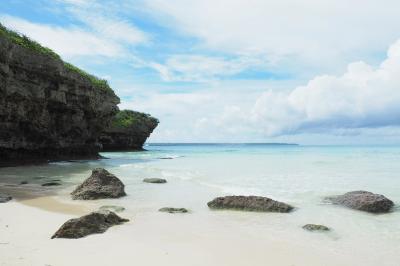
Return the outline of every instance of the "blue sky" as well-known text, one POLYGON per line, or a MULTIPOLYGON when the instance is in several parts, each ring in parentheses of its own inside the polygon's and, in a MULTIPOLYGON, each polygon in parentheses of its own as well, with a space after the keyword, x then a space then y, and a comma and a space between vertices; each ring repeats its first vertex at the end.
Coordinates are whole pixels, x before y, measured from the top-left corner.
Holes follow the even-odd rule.
POLYGON ((66 60, 100 77, 107 79, 121 99, 120 108, 148 112, 160 119, 161 123, 149 141, 158 142, 293 142, 308 144, 353 144, 400 143, 400 19, 400 1, 356 0, 352 1, 336 0, 286 0, 278 1, 256 0, 190 0, 149 1, 139 0, 112 1, 106 0, 3 0, 0 7, 0 22, 52 48, 66 60))

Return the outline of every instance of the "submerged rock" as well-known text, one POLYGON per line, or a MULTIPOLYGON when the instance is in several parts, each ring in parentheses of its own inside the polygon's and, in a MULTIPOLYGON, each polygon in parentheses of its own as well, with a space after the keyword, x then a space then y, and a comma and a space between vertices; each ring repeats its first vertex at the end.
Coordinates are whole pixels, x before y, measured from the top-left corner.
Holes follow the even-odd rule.
POLYGON ((394 203, 390 200, 384 196, 379 194, 375 194, 371 192, 365 191, 353 191, 337 196, 328 197, 325 199, 334 204, 338 204, 349 208, 367 212, 374 213, 384 213, 389 212, 394 205, 394 203))
POLYGON ((42 186, 59 186, 62 184, 58 182, 45 182, 47 183, 43 183, 42 186))
POLYGON ((0 193, 0 203, 5 203, 13 199, 12 198, 10 195, 2 193, 0 193))
POLYGON ((97 168, 92 171, 92 175, 88 178, 71 193, 73 199, 76 200, 78 199, 83 200, 90 200, 106 198, 118 198, 126 195, 124 188, 124 184, 114 175, 110 173, 106 170, 102 168, 97 168))
POLYGON ((187 209, 183 208, 177 208, 169 207, 165 207, 158 210, 161 212, 176 213, 187 213, 188 211, 187 209))
POLYGON ((327 227, 323 225, 313 224, 307 224, 302 227, 302 228, 309 231, 330 231, 330 228, 327 227))
POLYGON ((81 238, 91 234, 95 234, 104 233, 108 228, 112 226, 121 224, 130 220, 122 218, 113 212, 107 211, 102 211, 100 212, 93 212, 87 215, 83 216, 79 218, 71 219, 64 223, 60 228, 51 238, 68 238, 72 239, 81 238))
POLYGON ((156 178, 147 178, 143 179, 143 182, 148 183, 167 183, 167 180, 166 179, 156 178))
POLYGON ((278 212, 285 213, 290 212, 293 208, 292 206, 282 202, 276 201, 272 199, 266 197, 256 196, 228 196, 224 197, 219 197, 207 203, 208 207, 212 209, 230 209, 247 211, 270 212, 278 212))
POLYGON ((125 208, 121 206, 107 205, 103 206, 102 206, 98 209, 101 211, 106 211, 121 212, 125 210, 125 208))

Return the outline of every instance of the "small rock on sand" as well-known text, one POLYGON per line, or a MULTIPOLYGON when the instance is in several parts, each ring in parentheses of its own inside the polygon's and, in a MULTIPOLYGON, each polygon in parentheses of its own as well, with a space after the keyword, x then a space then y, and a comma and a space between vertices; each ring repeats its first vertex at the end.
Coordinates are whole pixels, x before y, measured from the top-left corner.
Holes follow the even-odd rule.
POLYGON ((309 231, 330 231, 330 228, 327 227, 323 225, 313 224, 307 224, 302 227, 302 228, 309 231))
POLYGON ((161 212, 176 213, 186 213, 189 211, 185 208, 177 208, 169 207, 165 207, 158 210, 161 212))
POLYGON ((144 181, 142 182, 149 183, 155 183, 159 184, 163 183, 167 183, 167 180, 166 179, 158 178, 146 178, 142 180, 144 181))

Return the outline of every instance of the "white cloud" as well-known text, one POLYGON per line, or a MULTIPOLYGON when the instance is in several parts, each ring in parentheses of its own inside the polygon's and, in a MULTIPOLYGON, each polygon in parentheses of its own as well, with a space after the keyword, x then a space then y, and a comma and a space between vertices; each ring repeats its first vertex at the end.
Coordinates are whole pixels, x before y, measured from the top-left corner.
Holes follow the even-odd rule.
POLYGON ((251 68, 258 67, 260 68, 265 62, 259 58, 246 57, 244 56, 233 59, 226 59, 222 57, 214 57, 208 56, 184 54, 186 55, 174 55, 169 57, 164 64, 155 63, 151 63, 148 65, 158 71, 164 81, 205 81, 214 80, 222 77, 234 75, 251 68))
POLYGON ((384 3, 379 0, 329 0, 325 1, 315 0, 294 1, 290 0, 273 1, 259 0, 246 1, 242 0, 195 0, 191 1, 179 0, 164 1, 160 0, 146 1, 149 14, 155 15, 164 24, 200 39, 203 47, 233 54, 264 54, 278 63, 284 62, 286 67, 286 60, 293 60, 291 66, 296 65, 302 68, 314 66, 314 67, 337 70, 351 60, 362 57, 372 57, 397 38, 400 31, 400 17, 397 12, 400 8, 400 2, 396 0, 388 0, 384 3))
POLYGON ((47 24, 42 24, 7 15, 1 15, 0 20, 6 26, 26 35, 31 38, 52 49, 68 60, 73 57, 86 56, 96 56, 117 57, 126 56, 128 53, 127 48, 147 43, 149 39, 148 35, 127 21, 115 15, 95 0, 58 0, 67 6, 63 10, 76 21, 83 23, 85 26, 70 25, 72 26, 58 26, 47 24))
POLYGON ((100 37, 90 32, 74 27, 69 27, 67 28, 36 23, 34 23, 18 18, 10 16, 1 16, 0 19, 3 24, 8 27, 26 35, 58 53, 62 56, 68 58, 75 56, 92 55, 98 55, 112 57, 119 55, 122 51, 122 47, 118 44, 100 37))
POLYGON ((251 113, 253 121, 263 127, 267 135, 307 132, 329 132, 336 129, 376 128, 391 126, 400 126, 400 40, 390 47, 387 54, 387 59, 377 68, 362 62, 357 62, 349 64, 346 72, 340 76, 318 76, 309 81, 307 85, 298 87, 289 93, 278 93, 271 91, 264 93, 257 101, 251 113))

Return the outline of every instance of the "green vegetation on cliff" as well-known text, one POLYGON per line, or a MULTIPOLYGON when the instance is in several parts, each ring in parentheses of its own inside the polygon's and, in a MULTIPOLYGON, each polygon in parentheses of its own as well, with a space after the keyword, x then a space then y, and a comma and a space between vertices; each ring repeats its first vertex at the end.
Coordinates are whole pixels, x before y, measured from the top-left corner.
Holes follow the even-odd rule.
POLYGON ((95 87, 107 91, 112 91, 106 79, 101 79, 84 71, 77 67, 67 62, 64 62, 59 55, 49 48, 45 47, 41 45, 37 42, 24 35, 14 31, 10 30, 5 27, 0 23, 0 36, 3 36, 7 38, 17 45, 24 47, 41 54, 47 55, 55 59, 63 62, 65 68, 69 71, 74 72, 80 75, 84 78, 90 81, 90 83, 95 87))
POLYGON ((154 122, 158 123, 158 119, 151 117, 151 115, 143 113, 133 111, 129 110, 123 110, 118 112, 114 118, 112 123, 112 127, 117 128, 123 129, 124 128, 128 128, 133 126, 136 124, 141 124, 145 123, 150 120, 154 120, 154 122))

